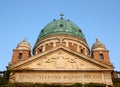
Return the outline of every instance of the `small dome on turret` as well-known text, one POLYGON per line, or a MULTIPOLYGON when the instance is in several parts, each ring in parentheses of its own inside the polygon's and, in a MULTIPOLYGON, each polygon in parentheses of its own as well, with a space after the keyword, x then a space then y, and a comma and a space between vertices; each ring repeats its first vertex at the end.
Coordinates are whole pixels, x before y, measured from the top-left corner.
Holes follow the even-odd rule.
POLYGON ((97 38, 96 41, 93 45, 92 48, 92 50, 106 50, 105 45, 104 47, 103 43, 101 43, 97 38))
POLYGON ((23 41, 18 44, 16 49, 19 50, 31 50, 31 46, 30 45, 25 38, 23 41))

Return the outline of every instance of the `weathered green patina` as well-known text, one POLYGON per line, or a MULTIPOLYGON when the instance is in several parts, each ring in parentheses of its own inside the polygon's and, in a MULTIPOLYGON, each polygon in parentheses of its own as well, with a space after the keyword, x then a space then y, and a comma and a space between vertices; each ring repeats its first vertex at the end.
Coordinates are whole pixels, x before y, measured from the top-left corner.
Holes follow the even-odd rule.
POLYGON ((82 39, 85 43, 86 41, 84 34, 83 34, 81 29, 79 27, 69 20, 67 20, 63 19, 62 15, 61 18, 59 20, 55 20, 55 19, 51 22, 46 25, 41 31, 38 37, 37 42, 44 37, 51 35, 62 34, 67 34, 75 36, 82 39))

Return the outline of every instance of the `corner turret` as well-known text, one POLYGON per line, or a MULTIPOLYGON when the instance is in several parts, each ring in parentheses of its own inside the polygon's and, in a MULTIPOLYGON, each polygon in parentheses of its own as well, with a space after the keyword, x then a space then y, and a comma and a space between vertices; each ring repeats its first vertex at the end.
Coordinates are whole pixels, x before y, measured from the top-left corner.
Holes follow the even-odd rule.
POLYGON ((19 43, 15 49, 13 50, 12 61, 11 62, 12 64, 22 60, 24 60, 30 57, 31 55, 31 47, 29 43, 28 43, 26 39, 23 40, 23 41, 19 43))
POLYGON ((100 61, 107 64, 110 64, 110 61, 109 52, 103 44, 104 43, 101 43, 97 38, 96 41, 93 45, 92 48, 92 53, 91 57, 98 61, 100 61))

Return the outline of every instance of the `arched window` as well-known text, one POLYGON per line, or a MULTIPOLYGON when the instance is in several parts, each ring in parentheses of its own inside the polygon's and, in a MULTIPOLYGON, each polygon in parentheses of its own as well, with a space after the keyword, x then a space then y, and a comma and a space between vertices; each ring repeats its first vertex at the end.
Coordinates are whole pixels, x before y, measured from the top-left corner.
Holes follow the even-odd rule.
POLYGON ((40 53, 42 52, 42 48, 39 49, 40 53))
POLYGON ((82 54, 84 53, 82 48, 80 51, 82 54))
POLYGON ((19 53, 18 59, 22 59, 22 53, 19 53))
POLYGON ((100 56, 100 60, 104 60, 104 58, 103 54, 98 55, 100 56))
POLYGON ((80 49, 81 54, 85 54, 85 49, 83 48, 80 49))
POLYGON ((39 49, 38 47, 38 53, 41 53, 42 51, 42 45, 39 49))

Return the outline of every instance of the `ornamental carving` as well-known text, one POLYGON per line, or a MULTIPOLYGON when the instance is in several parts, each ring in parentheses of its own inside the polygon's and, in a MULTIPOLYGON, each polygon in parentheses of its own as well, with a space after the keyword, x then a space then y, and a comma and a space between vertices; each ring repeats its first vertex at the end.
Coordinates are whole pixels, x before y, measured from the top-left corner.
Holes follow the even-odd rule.
POLYGON ((78 68, 83 65, 84 65, 84 64, 80 62, 78 58, 71 56, 71 57, 64 54, 65 53, 59 52, 57 54, 51 57, 43 58, 45 59, 41 62, 40 60, 37 64, 37 66, 42 67, 40 68, 44 67, 43 68, 46 66, 50 68, 62 68, 60 69, 69 68, 78 68))

